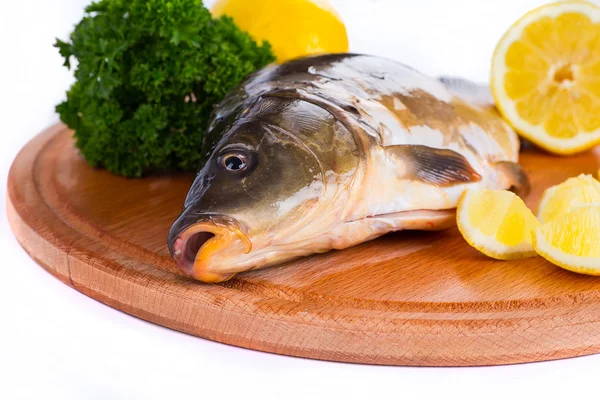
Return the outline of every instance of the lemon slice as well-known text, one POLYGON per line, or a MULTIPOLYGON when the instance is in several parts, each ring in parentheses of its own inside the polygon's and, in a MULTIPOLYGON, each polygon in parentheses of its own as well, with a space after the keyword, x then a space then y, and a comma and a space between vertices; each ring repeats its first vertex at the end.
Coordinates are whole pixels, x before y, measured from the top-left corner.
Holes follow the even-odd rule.
POLYGON ((537 228, 534 234, 534 248, 538 254, 554 264, 574 272, 591 275, 600 275, 600 203, 576 207, 573 211, 537 228))
POLYGON ((546 150, 558 154, 570 154, 588 149, 600 142, 600 8, 583 1, 566 1, 549 4, 531 11, 511 26, 498 43, 493 55, 491 73, 491 88, 497 106, 504 118, 523 136, 546 150))
POLYGON ((340 16, 329 2, 325 0, 217 0, 211 9, 212 14, 217 17, 223 15, 229 15, 241 29, 246 31, 256 40, 260 41, 265 40, 269 42, 279 63, 302 56, 325 53, 347 52, 349 47, 347 34, 345 26, 340 16))
POLYGON ((457 224, 461 233, 469 244, 490 257, 503 260, 531 257, 535 255, 532 245, 532 232, 539 224, 533 213, 529 210, 521 199, 512 192, 499 190, 467 190, 460 199, 457 208, 457 224))
POLYGON ((544 193, 540 202, 538 209, 537 217, 541 223, 549 222, 571 211, 574 207, 591 203, 600 202, 600 183, 590 175, 581 175, 568 179, 562 183, 548 188, 544 193))

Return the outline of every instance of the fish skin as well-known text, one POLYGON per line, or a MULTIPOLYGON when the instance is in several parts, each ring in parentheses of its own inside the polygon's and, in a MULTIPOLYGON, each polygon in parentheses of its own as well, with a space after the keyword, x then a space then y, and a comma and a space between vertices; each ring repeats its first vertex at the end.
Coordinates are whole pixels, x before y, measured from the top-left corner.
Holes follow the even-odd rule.
POLYGON ((236 231, 248 237, 235 241, 213 240, 206 243, 195 260, 176 258, 186 272, 197 279, 215 281, 228 279, 236 273, 276 264, 300 256, 348 247, 392 231, 403 229, 442 229, 452 225, 454 209, 461 194, 469 187, 511 189, 524 194, 528 189, 527 177, 518 164, 519 141, 515 133, 492 107, 467 102, 440 81, 426 76, 400 63, 383 58, 354 54, 332 54, 305 58, 267 67, 250 76, 216 107, 205 137, 203 164, 187 195, 182 213, 170 230, 169 247, 175 256, 174 242, 185 232, 189 232, 209 218, 225 218, 235 221, 236 231), (248 162, 244 171, 225 171, 222 159, 236 153, 248 162), (251 244, 251 251, 245 253, 242 243, 247 239, 251 244))

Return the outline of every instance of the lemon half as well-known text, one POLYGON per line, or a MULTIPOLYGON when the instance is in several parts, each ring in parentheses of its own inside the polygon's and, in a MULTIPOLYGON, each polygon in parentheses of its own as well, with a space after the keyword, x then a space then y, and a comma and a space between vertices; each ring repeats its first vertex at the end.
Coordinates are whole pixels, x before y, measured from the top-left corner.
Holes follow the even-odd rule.
POLYGON ((504 118, 523 136, 548 151, 559 154, 570 154, 588 149, 600 142, 600 8, 590 3, 582 1, 563 1, 540 7, 528 13, 510 27, 498 43, 493 55, 491 73, 491 88, 497 106, 504 118))

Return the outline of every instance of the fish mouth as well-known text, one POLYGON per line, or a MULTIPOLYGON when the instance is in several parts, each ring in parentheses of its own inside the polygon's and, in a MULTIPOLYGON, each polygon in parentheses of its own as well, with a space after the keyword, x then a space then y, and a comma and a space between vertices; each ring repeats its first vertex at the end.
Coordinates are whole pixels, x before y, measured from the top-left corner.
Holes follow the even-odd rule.
POLYGON ((220 260, 224 259, 229 254, 249 253, 253 247, 241 224, 230 218, 225 217, 209 216, 187 226, 169 243, 172 256, 176 262, 178 269, 188 276, 201 281, 210 283, 226 281, 236 274, 220 271, 221 264, 220 260))

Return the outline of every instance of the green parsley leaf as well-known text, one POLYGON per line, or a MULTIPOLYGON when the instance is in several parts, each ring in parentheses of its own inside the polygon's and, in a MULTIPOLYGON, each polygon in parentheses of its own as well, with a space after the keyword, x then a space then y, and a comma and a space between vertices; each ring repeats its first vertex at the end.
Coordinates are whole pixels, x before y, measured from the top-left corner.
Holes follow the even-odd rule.
POLYGON ((55 108, 62 121, 75 131, 75 144, 91 166, 104 167, 113 173, 129 177, 139 177, 153 170, 196 170, 201 159, 202 139, 214 104, 218 103, 228 91, 238 85, 245 76, 275 60, 268 43, 257 44, 248 34, 241 31, 229 17, 213 18, 200 0, 101 0, 88 6, 84 17, 76 26, 68 41, 57 40, 55 45, 64 59, 65 67, 72 68, 71 59, 76 58, 75 82, 67 93, 67 99, 55 108))

